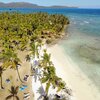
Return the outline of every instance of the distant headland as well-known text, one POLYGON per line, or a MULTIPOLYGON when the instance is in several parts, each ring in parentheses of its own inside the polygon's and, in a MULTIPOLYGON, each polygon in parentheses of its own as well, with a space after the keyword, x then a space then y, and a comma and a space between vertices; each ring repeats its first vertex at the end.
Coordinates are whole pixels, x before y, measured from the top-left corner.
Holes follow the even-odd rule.
POLYGON ((26 2, 16 2, 6 3, 0 2, 0 8, 77 8, 79 7, 71 6, 62 6, 58 5, 48 6, 39 6, 39 5, 26 2))

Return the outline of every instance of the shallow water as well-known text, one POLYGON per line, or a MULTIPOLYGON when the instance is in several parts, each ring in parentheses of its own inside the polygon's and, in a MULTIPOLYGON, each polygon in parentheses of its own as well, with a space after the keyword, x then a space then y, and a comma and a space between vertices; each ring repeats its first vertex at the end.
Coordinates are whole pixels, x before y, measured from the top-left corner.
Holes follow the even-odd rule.
POLYGON ((70 57, 79 65, 79 67, 85 74, 91 81, 92 79, 92 81, 99 90, 100 90, 100 15, 86 15, 88 14, 81 16, 83 15, 75 14, 76 15, 72 14, 74 15, 69 15, 71 22, 71 23, 68 29, 68 37, 69 35, 68 39, 66 36, 59 44, 64 50, 66 55, 67 54, 71 56, 70 57))

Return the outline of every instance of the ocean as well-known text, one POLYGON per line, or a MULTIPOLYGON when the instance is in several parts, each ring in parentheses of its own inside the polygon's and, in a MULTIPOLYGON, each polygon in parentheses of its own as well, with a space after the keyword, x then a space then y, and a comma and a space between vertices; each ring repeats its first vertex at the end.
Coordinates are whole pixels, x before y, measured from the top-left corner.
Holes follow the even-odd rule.
POLYGON ((38 9, 20 8, 4 8, 0 8, 0 12, 8 11, 10 12, 15 11, 23 13, 41 12, 47 12, 51 14, 62 14, 68 17, 70 21, 70 24, 69 27, 64 31, 68 34, 59 42, 59 46, 64 50, 65 56, 66 54, 68 55, 72 58, 71 59, 77 63, 79 67, 84 73, 93 83, 98 89, 99 91, 100 89, 100 9, 66 9, 38 9))

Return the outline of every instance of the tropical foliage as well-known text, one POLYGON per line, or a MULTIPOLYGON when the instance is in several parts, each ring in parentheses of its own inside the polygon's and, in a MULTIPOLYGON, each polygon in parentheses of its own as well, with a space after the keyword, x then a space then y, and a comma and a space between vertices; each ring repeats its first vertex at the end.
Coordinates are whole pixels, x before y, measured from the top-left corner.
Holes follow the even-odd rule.
MULTIPOLYGON (((35 13, 25 14, 13 12, 14 13, 3 12, 5 13, 0 13, 0 63, 2 64, 0 67, 1 89, 2 87, 3 89, 2 82, 2 74, 4 70, 4 69, 11 68, 16 70, 18 74, 20 81, 23 82, 20 77, 20 75, 18 69, 18 65, 21 65, 21 62, 17 54, 18 51, 22 51, 29 50, 31 54, 27 54, 26 59, 29 60, 32 55, 34 59, 36 55, 39 59, 40 58, 39 51, 39 47, 40 49, 42 45, 42 41, 45 40, 47 44, 48 43, 51 43, 62 36, 62 32, 66 24, 69 24, 69 22, 68 18, 62 15, 55 14, 41 13, 35 13)), ((57 91, 59 91, 65 87, 65 83, 63 82, 61 78, 60 78, 56 75, 55 68, 50 58, 51 56, 44 49, 44 53, 43 56, 41 60, 39 60, 39 68, 43 70, 43 73, 41 78, 40 79, 41 83, 46 83, 46 87, 45 91, 48 96, 49 87, 52 86, 55 88, 57 88, 57 91)), ((16 100, 20 100, 19 99, 17 95, 18 91, 18 87, 16 87, 12 86, 10 92, 11 94, 5 99, 8 99, 12 97, 18 99, 16 100)))
POLYGON ((52 86, 54 89, 57 88, 57 92, 61 91, 60 90, 65 88, 65 83, 62 81, 63 80, 56 75, 56 71, 54 66, 50 58, 50 54, 46 54, 48 53, 45 51, 44 52, 43 58, 41 62, 42 62, 40 66, 40 67, 44 69, 43 72, 43 76, 42 74, 41 81, 42 83, 46 83, 46 90, 45 90, 48 96, 49 87, 52 86))
POLYGON ((52 14, 50 15, 46 13, 40 13, 42 12, 38 13, 28 14, 24 14, 13 12, 15 13, 11 13, 5 12, 7 13, 1 13, 0 16, 0 46, 5 45, 5 47, 13 48, 17 48, 16 47, 21 50, 25 49, 27 45, 25 44, 29 43, 29 40, 33 41, 40 38, 44 39, 44 37, 47 41, 54 40, 55 38, 59 38, 61 36, 61 32, 63 29, 65 25, 65 24, 69 24, 69 19, 62 15, 52 14), (11 45, 9 45, 10 42, 11 45), (10 40, 9 38, 10 36, 10 40), (7 44, 8 43, 8 46, 7 44))

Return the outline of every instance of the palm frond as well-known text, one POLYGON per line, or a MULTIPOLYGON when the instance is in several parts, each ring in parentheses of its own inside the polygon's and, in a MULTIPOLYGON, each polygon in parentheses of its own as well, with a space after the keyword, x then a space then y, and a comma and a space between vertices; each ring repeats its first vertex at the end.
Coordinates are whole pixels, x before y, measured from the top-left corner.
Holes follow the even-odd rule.
POLYGON ((41 82, 44 83, 48 81, 48 77, 43 77, 42 79, 41 77, 41 82))
POLYGON ((13 86, 11 86, 11 91, 14 91, 15 89, 15 87, 13 86))
POLYGON ((19 97, 17 96, 15 96, 17 100, 19 100, 19 97))
POLYGON ((19 86, 18 85, 15 89, 16 92, 18 93, 19 86))
POLYGON ((26 55, 25 59, 27 60, 25 61, 30 61, 30 55, 26 55))
POLYGON ((50 86, 50 82, 49 82, 47 83, 46 84, 46 92, 48 95, 48 91, 50 86))
POLYGON ((6 97, 6 100, 7 100, 13 97, 13 95, 10 95, 6 97))

